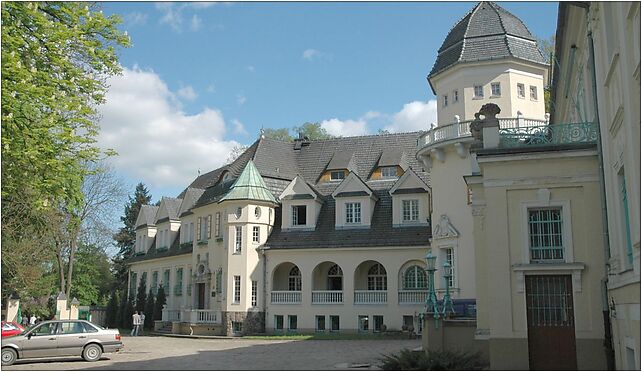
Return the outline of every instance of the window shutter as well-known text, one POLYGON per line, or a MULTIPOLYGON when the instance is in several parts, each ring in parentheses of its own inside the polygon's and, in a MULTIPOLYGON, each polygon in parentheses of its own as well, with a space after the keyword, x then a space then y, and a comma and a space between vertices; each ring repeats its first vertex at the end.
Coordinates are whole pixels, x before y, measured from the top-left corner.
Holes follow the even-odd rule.
POLYGON ((202 217, 198 217, 197 219, 196 232, 196 236, 198 241, 202 240, 201 239, 201 225, 202 217))
POLYGON ((207 218, 207 238, 210 239, 211 237, 211 231, 212 219, 212 215, 208 215, 207 218))

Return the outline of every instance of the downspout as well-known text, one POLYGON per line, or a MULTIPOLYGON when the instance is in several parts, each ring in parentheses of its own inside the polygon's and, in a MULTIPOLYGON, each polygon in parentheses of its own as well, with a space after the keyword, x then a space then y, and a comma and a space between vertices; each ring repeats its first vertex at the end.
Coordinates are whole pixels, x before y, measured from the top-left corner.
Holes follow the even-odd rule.
POLYGON ((267 300, 267 256, 265 253, 266 250, 269 250, 269 247, 263 245, 260 249, 261 254, 263 263, 263 272, 262 289, 263 293, 262 297, 263 313, 264 321, 263 319, 264 332, 266 332, 267 326, 267 315, 268 317, 267 300))
POLYGON ((591 67, 591 83, 595 112, 594 122, 596 123, 597 135, 598 166, 600 195, 601 213, 603 229, 602 228, 603 240, 603 252, 605 263, 605 268, 604 276, 601 282, 602 294, 602 309, 604 325, 604 345, 606 354, 607 370, 615 370, 615 361, 608 297, 608 277, 610 270, 609 262, 610 258, 610 244, 608 219, 606 198, 602 140, 599 113, 594 44, 593 37, 588 18, 590 5, 585 3, 574 3, 574 5, 582 7, 586 10, 587 22, 587 34, 589 50, 589 63, 591 67))

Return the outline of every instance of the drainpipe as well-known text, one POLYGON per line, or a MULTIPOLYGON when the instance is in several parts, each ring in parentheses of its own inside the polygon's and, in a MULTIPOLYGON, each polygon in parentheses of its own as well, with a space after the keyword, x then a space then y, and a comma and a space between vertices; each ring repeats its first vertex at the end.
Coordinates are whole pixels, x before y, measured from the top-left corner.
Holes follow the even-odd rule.
POLYGON ((271 249, 267 246, 263 246, 259 248, 263 263, 263 270, 262 290, 263 294, 262 299, 262 303, 264 311, 264 319, 263 323, 264 327, 264 333, 267 328, 267 315, 268 317, 267 307, 267 256, 264 251, 271 249))
POLYGON ((615 370, 615 361, 612 337, 608 298, 608 277, 610 269, 609 263, 610 257, 610 241, 605 186, 605 181, 603 161, 603 152, 599 113, 595 58, 594 41, 588 18, 590 5, 585 3, 572 3, 575 5, 585 9, 587 18, 587 34, 589 50, 589 63, 591 67, 591 84, 595 115, 594 122, 596 123, 597 135, 598 166, 601 210, 603 242, 603 252, 605 263, 605 271, 603 279, 601 280, 602 294, 602 309, 605 335, 604 336, 604 344, 606 354, 607 370, 615 370))

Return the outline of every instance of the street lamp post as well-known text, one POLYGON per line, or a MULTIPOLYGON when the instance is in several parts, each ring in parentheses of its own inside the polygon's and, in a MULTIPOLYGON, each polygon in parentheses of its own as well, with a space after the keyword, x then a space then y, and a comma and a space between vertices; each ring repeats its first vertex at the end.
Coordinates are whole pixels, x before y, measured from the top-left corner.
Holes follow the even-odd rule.
POLYGON ((444 275, 446 290, 443 299, 443 307, 442 312, 445 319, 448 315, 450 313, 454 314, 455 313, 454 309, 453 302, 450 295, 450 278, 452 278, 452 267, 449 262, 445 262, 443 266, 444 270, 444 275))
POLYGON ((436 258, 430 251, 426 256, 426 261, 427 265, 426 270, 428 278, 428 296, 426 300, 426 306, 425 304, 426 313, 432 313, 437 325, 440 314, 438 307, 438 303, 435 288, 434 274, 436 270, 436 258))

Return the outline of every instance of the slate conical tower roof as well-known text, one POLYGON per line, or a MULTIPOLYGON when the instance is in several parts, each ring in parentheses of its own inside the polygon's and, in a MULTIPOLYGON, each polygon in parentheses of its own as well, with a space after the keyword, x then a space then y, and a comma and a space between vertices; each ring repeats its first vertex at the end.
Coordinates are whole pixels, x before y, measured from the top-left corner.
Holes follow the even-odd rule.
POLYGON ((545 60, 537 46, 536 40, 521 20, 498 5, 492 2, 480 2, 451 29, 438 52, 438 57, 430 73, 429 78, 456 64, 464 62, 471 62, 512 57, 536 63, 544 64, 545 60))
POLYGON ((231 187, 227 194, 219 201, 221 202, 227 200, 251 200, 269 202, 277 204, 276 200, 265 184, 263 179, 252 160, 249 160, 243 171, 231 187))

